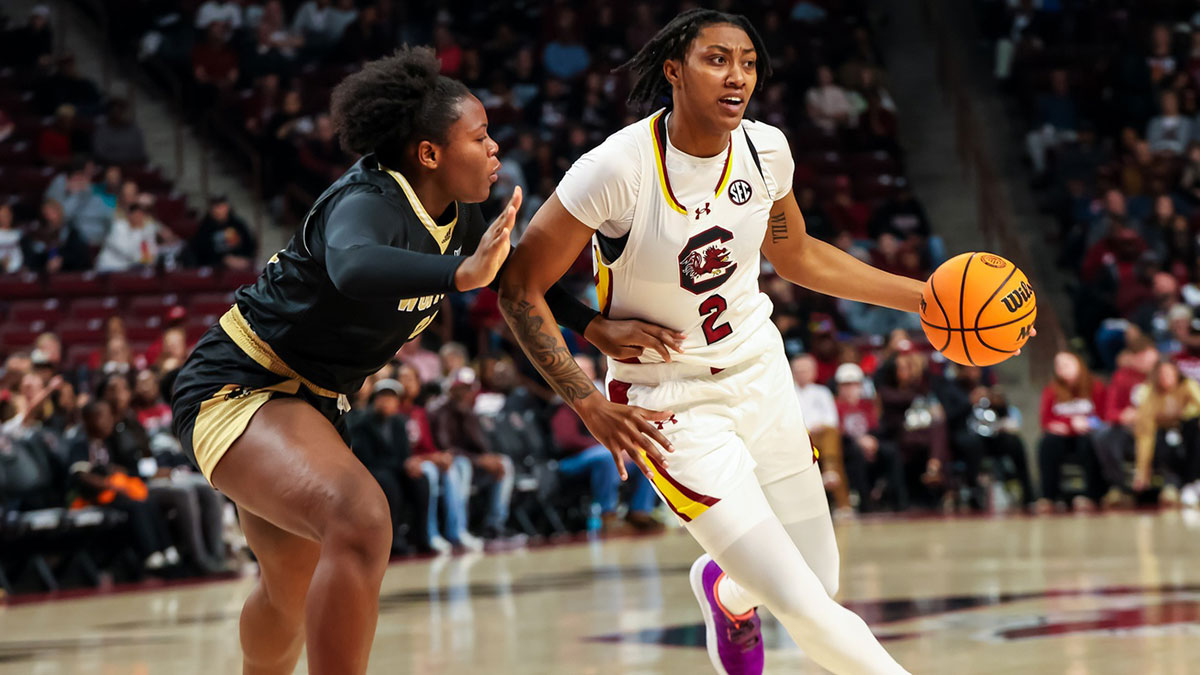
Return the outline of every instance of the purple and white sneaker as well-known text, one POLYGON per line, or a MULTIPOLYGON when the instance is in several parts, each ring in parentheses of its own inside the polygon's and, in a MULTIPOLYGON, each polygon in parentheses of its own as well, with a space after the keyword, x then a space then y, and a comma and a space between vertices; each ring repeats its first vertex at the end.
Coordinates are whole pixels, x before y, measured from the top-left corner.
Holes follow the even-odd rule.
POLYGON ((755 609, 741 616, 733 616, 720 603, 716 594, 717 583, 725 574, 708 554, 704 554, 693 563, 690 573, 690 580, 693 592, 701 608, 706 628, 706 642, 708 654, 717 673, 721 675, 762 675, 764 667, 764 649, 762 641, 760 620, 755 609))

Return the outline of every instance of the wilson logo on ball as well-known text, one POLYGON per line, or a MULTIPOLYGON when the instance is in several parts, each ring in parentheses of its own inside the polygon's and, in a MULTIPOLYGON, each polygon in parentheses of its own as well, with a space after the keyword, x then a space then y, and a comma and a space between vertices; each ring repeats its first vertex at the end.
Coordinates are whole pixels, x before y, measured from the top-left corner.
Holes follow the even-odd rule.
POLYGON ((1003 298, 1002 301, 1005 307, 1010 313, 1014 313, 1024 305, 1033 295, 1033 289, 1026 281, 1022 281, 1019 287, 1015 289, 1003 298))
POLYGON ((997 268, 1004 268, 1007 264, 1004 259, 994 255, 988 254, 979 255, 979 260, 984 264, 990 267, 997 268))

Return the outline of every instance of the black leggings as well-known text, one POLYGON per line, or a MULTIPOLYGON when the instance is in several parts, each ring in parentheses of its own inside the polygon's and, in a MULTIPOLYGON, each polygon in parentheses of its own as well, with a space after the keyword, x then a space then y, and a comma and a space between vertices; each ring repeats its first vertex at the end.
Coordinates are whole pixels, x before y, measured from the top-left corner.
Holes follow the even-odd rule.
POLYGON ((1168 443, 1169 429, 1159 429, 1156 433, 1155 448, 1153 462, 1155 470, 1163 476, 1165 484, 1180 487, 1200 478, 1200 418, 1194 418, 1183 422, 1173 430, 1178 432, 1177 443, 1168 443))
POLYGON ((396 470, 384 467, 367 467, 384 492, 388 503, 394 532, 405 524, 409 525, 416 537, 415 541, 421 542, 428 541, 424 533, 429 499, 429 486, 424 476, 414 479, 408 476, 402 469, 396 470))
POLYGON ((1020 484, 1022 491, 1022 503, 1028 505, 1033 502, 1036 496, 1029 471, 1026 449, 1020 438, 1014 434, 1004 432, 1000 432, 995 435, 983 439, 984 448, 987 455, 997 459, 1009 458, 1013 465, 1016 478, 1020 484))
POLYGON ((1096 501, 1103 495, 1104 485, 1099 466, 1090 438, 1086 436, 1064 436, 1046 433, 1039 444, 1038 456, 1042 486, 1042 496, 1051 501, 1060 501, 1064 499, 1061 487, 1062 466, 1072 456, 1084 469, 1085 496, 1096 501))

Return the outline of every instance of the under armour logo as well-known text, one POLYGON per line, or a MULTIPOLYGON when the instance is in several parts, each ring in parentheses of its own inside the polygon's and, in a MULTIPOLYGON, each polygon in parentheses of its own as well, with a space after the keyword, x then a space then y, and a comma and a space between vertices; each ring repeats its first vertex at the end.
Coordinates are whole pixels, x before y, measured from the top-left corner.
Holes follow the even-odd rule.
POLYGON ((704 206, 696 209, 696 219, 699 220, 702 215, 706 215, 712 213, 709 207, 710 203, 706 202, 704 206))
POLYGON ((678 424, 678 421, 674 415, 672 415, 666 420, 657 420, 653 422, 659 430, 663 430, 667 422, 674 424, 678 424))

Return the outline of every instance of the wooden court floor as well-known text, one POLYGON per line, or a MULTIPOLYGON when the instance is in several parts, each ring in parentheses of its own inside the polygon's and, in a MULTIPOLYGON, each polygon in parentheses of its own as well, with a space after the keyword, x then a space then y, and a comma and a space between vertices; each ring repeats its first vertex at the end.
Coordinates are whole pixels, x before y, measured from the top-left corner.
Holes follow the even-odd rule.
MULTIPOLYGON (((1161 512, 1077 517, 875 521, 837 524, 842 554, 842 601, 861 613, 896 658, 914 673, 995 673, 1101 675, 1200 673, 1200 513, 1161 512)), ((371 673, 711 673, 703 648, 700 617, 687 582, 687 570, 699 550, 683 531, 657 537, 589 542, 492 554, 395 563, 386 574, 371 673)), ((0 675, 137 674, 205 675, 238 672, 237 616, 252 579, 238 580, 0 605, 0 675)), ((773 621, 766 621, 767 673, 823 673, 803 655, 773 621)))

